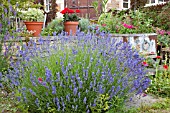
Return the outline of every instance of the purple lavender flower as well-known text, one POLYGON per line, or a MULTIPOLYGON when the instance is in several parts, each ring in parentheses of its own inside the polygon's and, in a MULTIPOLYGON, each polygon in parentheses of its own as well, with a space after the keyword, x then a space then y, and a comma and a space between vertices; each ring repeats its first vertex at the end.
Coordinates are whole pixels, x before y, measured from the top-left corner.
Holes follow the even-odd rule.
POLYGON ((38 98, 36 98, 35 103, 37 107, 41 107, 39 106, 39 102, 38 98))
POLYGON ((2 18, 4 19, 4 14, 2 14, 2 18))
POLYGON ((52 74, 50 70, 46 67, 45 68, 46 73, 45 71, 46 78, 46 82, 50 83, 51 82, 51 78, 52 74))
POLYGON ((68 95, 70 94, 66 95, 66 100, 69 101, 70 101, 70 95, 68 95))
POLYGON ((49 108, 49 103, 48 104, 47 102, 46 107, 49 108))
POLYGON ((78 108, 78 105, 76 105, 75 110, 76 112, 78 108))
POLYGON ((30 93, 35 96, 37 94, 31 89, 29 89, 30 93))
POLYGON ((58 73, 60 72, 56 73, 57 80, 55 81, 58 82, 60 81, 60 73, 58 73))
POLYGON ((4 12, 7 13, 8 12, 7 8, 4 8, 4 12))
POLYGON ((56 87, 54 86, 52 86, 52 94, 56 94, 56 87))
POLYGON ((9 7, 11 13, 13 10, 13 9, 11 5, 9 7))
POLYGON ((78 88, 75 87, 73 91, 74 96, 76 96, 78 91, 78 88))
POLYGON ((83 103, 86 104, 87 100, 86 96, 85 98, 84 96, 83 103))

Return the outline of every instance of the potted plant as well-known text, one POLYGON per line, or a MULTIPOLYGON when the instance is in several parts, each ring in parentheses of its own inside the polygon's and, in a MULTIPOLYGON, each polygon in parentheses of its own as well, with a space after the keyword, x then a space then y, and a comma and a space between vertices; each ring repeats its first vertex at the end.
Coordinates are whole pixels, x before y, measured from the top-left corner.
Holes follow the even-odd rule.
POLYGON ((70 34, 75 35, 76 33, 79 22, 78 22, 80 19, 77 14, 78 13, 80 13, 80 10, 76 9, 75 11, 68 8, 66 8, 59 13, 62 13, 64 18, 63 17, 64 24, 64 28, 65 32, 67 32, 70 36, 70 34))
POLYGON ((41 32, 43 26, 44 14, 43 10, 42 10, 35 8, 30 8, 26 11, 21 11, 21 19, 23 19, 25 24, 28 31, 33 31, 33 36, 39 36, 41 32))

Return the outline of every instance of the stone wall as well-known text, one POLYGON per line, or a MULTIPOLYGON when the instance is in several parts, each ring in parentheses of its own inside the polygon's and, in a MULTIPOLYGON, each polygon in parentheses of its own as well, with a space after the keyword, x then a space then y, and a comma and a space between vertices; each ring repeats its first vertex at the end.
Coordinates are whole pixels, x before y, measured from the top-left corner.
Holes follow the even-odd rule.
MULTIPOLYGON (((156 55, 157 45, 157 34, 153 33, 148 33, 150 34, 112 34, 113 39, 116 39, 117 42, 121 41, 124 42, 128 42, 136 49, 140 52, 146 55, 148 54, 148 55, 152 53, 152 54, 156 55)), ((7 40, 3 47, 3 54, 8 50, 6 46, 11 44, 11 48, 12 56, 15 57, 16 53, 21 49, 23 45, 27 46, 29 44, 29 40, 30 40, 38 47, 40 46, 40 42, 43 41, 43 46, 48 46, 59 45, 61 44, 61 40, 56 36, 51 36, 47 37, 41 37, 43 38, 35 37, 30 37, 24 38, 26 37, 21 37, 17 39, 13 40, 7 40)), ((65 42, 66 45, 69 46, 75 45, 76 39, 75 42, 72 41, 68 43, 65 42)), ((69 37, 64 37, 64 36, 59 38, 62 38, 60 39, 67 38, 69 37)), ((97 38, 96 36, 96 40, 97 42, 97 38)), ((71 38, 70 36, 69 38, 71 38)), ((100 38, 99 36, 98 38, 100 38)))

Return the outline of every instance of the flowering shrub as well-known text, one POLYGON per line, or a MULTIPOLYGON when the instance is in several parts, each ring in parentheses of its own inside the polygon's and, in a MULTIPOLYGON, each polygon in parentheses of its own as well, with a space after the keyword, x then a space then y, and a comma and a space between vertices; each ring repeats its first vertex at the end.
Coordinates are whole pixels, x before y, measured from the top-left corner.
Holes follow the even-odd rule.
POLYGON ((126 14, 122 14, 112 15, 112 13, 107 13, 100 15, 98 22, 100 26, 101 25, 106 24, 105 29, 102 28, 101 31, 104 30, 102 31, 113 33, 126 34, 131 33, 129 34, 140 33, 150 33, 154 32, 152 25, 152 20, 150 19, 144 18, 146 14, 142 12, 141 12, 138 10, 134 11, 130 11, 128 15, 126 14))
POLYGON ((80 19, 77 14, 78 13, 80 13, 80 11, 81 10, 77 9, 75 11, 68 8, 66 8, 59 13, 62 13, 64 17, 64 19, 63 21, 65 22, 68 21, 79 21, 80 19))
POLYGON ((98 37, 96 41, 96 36, 92 37, 91 33, 84 35, 78 31, 77 38, 59 36, 54 43, 54 45, 49 44, 49 43, 41 38, 39 40, 39 48, 34 41, 30 41, 28 46, 24 45, 22 50, 19 50, 18 57, 21 56, 17 62, 11 62, 11 67, 14 69, 9 71, 6 75, 4 81, 9 82, 9 86, 12 88, 17 88, 15 94, 24 107, 24 109, 27 109, 31 112, 90 112, 93 110, 100 110, 104 112, 112 108, 116 109, 116 103, 115 98, 120 98, 122 105, 126 99, 129 99, 134 93, 139 94, 148 87, 150 81, 145 75, 146 73, 145 68, 141 63, 144 59, 140 57, 138 53, 132 49, 128 43, 115 43, 115 40, 111 40, 110 35, 106 35, 102 34, 103 39, 98 37), (99 107, 100 103, 99 104, 101 95, 107 95, 105 102, 102 103, 108 103, 102 107, 99 107))

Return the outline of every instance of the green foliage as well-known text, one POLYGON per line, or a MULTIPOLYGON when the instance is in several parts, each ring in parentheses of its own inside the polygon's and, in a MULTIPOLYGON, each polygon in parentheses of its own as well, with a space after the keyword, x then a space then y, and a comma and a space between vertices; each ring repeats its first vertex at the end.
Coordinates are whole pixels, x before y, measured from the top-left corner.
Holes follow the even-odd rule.
POLYGON ((102 12, 105 13, 106 13, 106 8, 108 0, 102 0, 102 12))
POLYGON ((89 19, 83 18, 82 17, 79 21, 79 27, 81 31, 86 32, 88 31, 88 26, 89 28, 90 23, 89 19))
MULTIPOLYGON (((153 64, 156 69, 156 73, 155 76, 152 76, 150 77, 152 82, 151 83, 150 87, 148 89, 149 93, 151 93, 159 96, 170 97, 170 68, 167 69, 166 68, 160 69, 159 63, 160 61, 160 59, 156 59, 158 60, 154 63, 156 64, 153 64)), ((170 67, 170 65, 168 66, 170 67)))
POLYGON ((169 14, 170 6, 170 2, 165 3, 167 4, 162 4, 156 5, 149 7, 142 8, 141 10, 145 12, 146 16, 144 17, 147 18, 154 20, 153 21, 152 23, 154 27, 157 27, 164 30, 170 30, 170 12, 169 14))
POLYGON ((61 33, 64 28, 63 24, 62 20, 63 21, 61 18, 57 18, 53 20, 51 20, 53 21, 49 23, 45 29, 43 29, 43 31, 41 33, 42 36, 49 36, 47 35, 53 36, 54 34, 52 33, 55 33, 56 36, 57 34, 61 33))
POLYGON ((80 19, 77 15, 76 13, 70 14, 66 14, 68 13, 64 14, 64 21, 79 21, 80 19))
POLYGON ((114 96, 111 103, 112 104, 112 108, 110 109, 108 113, 115 113, 122 112, 127 111, 123 109, 125 109, 124 104, 124 100, 121 96, 121 98, 117 96, 114 96))
POLYGON ((133 25, 138 28, 135 29, 136 34, 137 33, 149 33, 154 32, 152 25, 153 20, 148 18, 146 18, 146 14, 144 12, 137 10, 135 12, 131 11, 129 15, 130 15, 130 18, 132 18, 132 25, 133 25))
POLYGON ((98 20, 98 24, 100 25, 100 29, 99 27, 100 31, 111 32, 109 33, 114 33, 118 32, 117 29, 119 25, 120 27, 121 23, 120 23, 122 19, 122 17, 117 16, 119 15, 113 16, 112 13, 104 13, 102 14, 101 14, 98 20))
POLYGON ((170 35, 166 34, 162 35, 158 34, 157 38, 158 40, 158 44, 163 46, 164 47, 169 47, 170 45, 170 35))
POLYGON ((109 101, 109 95, 108 94, 102 95, 102 94, 98 96, 100 97, 97 97, 96 102, 96 106, 95 107, 91 107, 91 109, 92 113, 98 113, 105 112, 109 110, 109 107, 111 103, 109 101))

